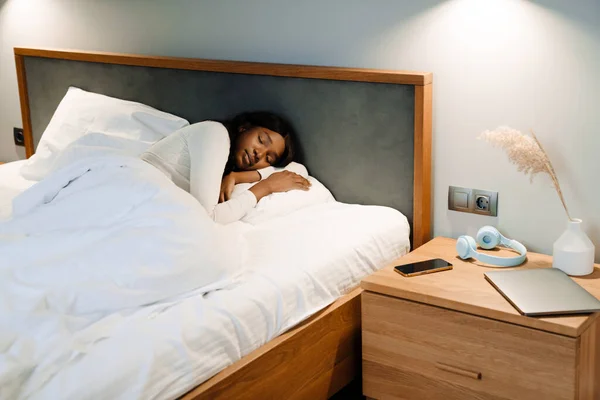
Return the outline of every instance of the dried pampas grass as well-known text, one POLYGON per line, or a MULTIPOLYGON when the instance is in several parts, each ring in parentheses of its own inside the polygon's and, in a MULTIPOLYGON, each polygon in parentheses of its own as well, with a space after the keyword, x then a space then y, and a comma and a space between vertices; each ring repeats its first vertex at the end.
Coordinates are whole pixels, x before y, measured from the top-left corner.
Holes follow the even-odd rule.
POLYGON ((496 129, 484 131, 478 138, 485 140, 490 143, 495 147, 500 147, 506 152, 510 162, 516 165, 518 171, 530 176, 530 180, 533 181, 534 176, 539 173, 547 173, 550 177, 559 196, 568 218, 571 220, 570 214, 566 205, 556 174, 547 154, 532 130, 530 136, 523 134, 519 131, 508 127, 500 127, 496 129))

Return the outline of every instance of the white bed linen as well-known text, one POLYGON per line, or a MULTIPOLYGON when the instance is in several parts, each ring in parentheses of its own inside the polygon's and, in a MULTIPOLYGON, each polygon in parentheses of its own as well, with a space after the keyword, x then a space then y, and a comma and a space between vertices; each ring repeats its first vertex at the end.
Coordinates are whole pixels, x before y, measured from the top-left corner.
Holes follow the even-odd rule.
MULTIPOLYGON (((360 206, 332 202, 311 207, 255 226, 238 222, 248 240, 250 250, 241 284, 207 294, 188 293, 177 298, 129 311, 114 313, 78 332, 72 347, 75 351, 65 355, 58 368, 45 378, 45 382, 30 382, 35 389, 30 398, 100 398, 125 399, 174 398, 186 392, 244 356, 313 314, 356 286, 361 279, 409 250, 409 228, 405 216, 389 208, 360 206)), ((10 174, 0 166, 0 182, 4 183, 0 197, 31 185, 13 176, 15 185, 11 190, 3 178, 10 174)))
POLYGON ((70 87, 62 99, 43 133, 33 156, 27 160, 21 172, 25 178, 36 180, 40 180, 49 175, 56 160, 61 157, 61 153, 73 142, 90 135, 98 135, 121 139, 129 144, 119 149, 120 153, 132 156, 140 155, 154 143, 183 127, 189 125, 187 120, 140 103, 120 99, 86 91, 75 87, 70 87))
POLYGON ((37 182, 24 179, 19 172, 21 166, 25 164, 27 160, 21 160, 0 165, 0 220, 9 215, 12 209, 12 199, 25 190, 37 182))
MULTIPOLYGON (((204 208, 191 196, 174 185, 160 171, 138 158, 110 155, 87 157, 83 155, 19 195, 13 202, 13 215, 0 223, 0 320, 0 349, 4 342, 15 348, 29 339, 28 325, 35 321, 85 317, 88 324, 99 320, 110 313, 151 304, 204 286, 207 291, 230 284, 240 272, 243 264, 245 245, 241 232, 228 225, 219 225, 210 220, 204 208), (23 319, 23 314, 29 318, 19 323, 9 317, 23 319)), ((50 352, 54 353, 58 342, 70 343, 71 338, 57 329, 48 339, 44 350, 28 361, 21 355, 16 363, 22 371, 29 370, 50 352)), ((39 366, 31 373, 44 375, 39 366)), ((0 384, 5 381, 7 375, 0 374, 0 384)))

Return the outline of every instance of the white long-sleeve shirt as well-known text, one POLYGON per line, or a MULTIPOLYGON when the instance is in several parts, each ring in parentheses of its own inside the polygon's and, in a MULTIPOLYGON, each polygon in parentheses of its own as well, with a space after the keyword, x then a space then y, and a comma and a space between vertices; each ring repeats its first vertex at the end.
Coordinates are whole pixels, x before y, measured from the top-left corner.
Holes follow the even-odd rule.
MULTIPOLYGON (((257 199, 251 191, 247 191, 236 197, 222 203, 218 203, 222 178, 229 154, 230 146, 229 136, 225 127, 220 123, 212 121, 204 121, 183 128, 154 144, 140 157, 166 174, 177 186, 193 195, 202 205, 214 221, 223 224, 230 223, 241 219, 251 209, 256 205, 257 199)), ((275 171, 273 167, 268 167, 258 171, 263 180, 275 171)))

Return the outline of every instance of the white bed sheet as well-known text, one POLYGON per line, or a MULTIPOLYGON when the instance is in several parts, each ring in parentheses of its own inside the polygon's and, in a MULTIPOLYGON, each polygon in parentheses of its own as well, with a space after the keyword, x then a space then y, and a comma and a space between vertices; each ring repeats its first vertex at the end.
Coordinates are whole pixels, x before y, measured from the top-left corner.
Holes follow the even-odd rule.
POLYGON ((19 172, 19 170, 23 164, 25 164, 26 160, 21 160, 0 165, 0 219, 9 215, 12 209, 12 199, 20 193, 33 185, 36 181, 30 181, 23 178, 19 172))
MULTIPOLYGON (((23 392, 32 393, 31 398, 91 398, 132 399, 176 398, 315 313, 357 286, 362 278, 409 251, 409 226, 405 217, 396 210, 383 207, 350 205, 331 202, 307 208, 257 226, 239 223, 250 243, 247 266, 239 282, 231 287, 204 295, 189 293, 174 299, 126 312, 114 313, 78 333, 70 351, 59 357, 54 369, 23 392)), ((0 197, 5 201, 33 184, 18 177, 19 162, 0 166, 0 197)))

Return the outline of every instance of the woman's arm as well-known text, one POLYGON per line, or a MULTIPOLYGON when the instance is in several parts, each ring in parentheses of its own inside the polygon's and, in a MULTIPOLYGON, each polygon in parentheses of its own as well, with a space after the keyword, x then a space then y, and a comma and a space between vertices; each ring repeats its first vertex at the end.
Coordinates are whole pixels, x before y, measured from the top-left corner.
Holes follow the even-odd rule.
POLYGON ((223 177, 221 184, 219 198, 219 204, 229 200, 236 184, 243 183, 252 183, 257 182, 261 180, 261 176, 258 171, 243 171, 239 172, 232 172, 223 177))
POLYGON ((251 171, 246 171, 232 172, 227 176, 232 176, 236 184, 243 183, 252 183, 257 182, 261 180, 261 176, 258 170, 251 171))
POLYGON ((270 194, 278 192, 284 192, 295 189, 308 191, 311 185, 309 181, 303 177, 290 171, 282 171, 284 172, 275 173, 267 178, 259 182, 247 191, 245 191, 235 198, 223 201, 216 205, 209 214, 215 221, 224 224, 236 221, 242 218, 250 209, 254 207, 261 198, 270 194))
POLYGON ((267 167, 260 170, 245 171, 231 172, 222 179, 219 199, 219 203, 229 200, 236 184, 245 183, 253 183, 269 177, 274 171, 274 167, 267 167))
POLYGON ((311 185, 310 181, 299 175, 293 172, 287 171, 282 171, 271 175, 266 179, 261 181, 249 189, 256 197, 257 203, 262 197, 279 192, 286 192, 294 189, 308 191, 311 185))

